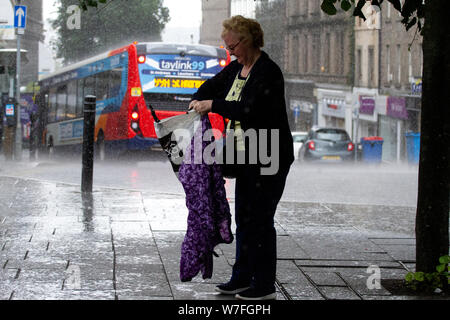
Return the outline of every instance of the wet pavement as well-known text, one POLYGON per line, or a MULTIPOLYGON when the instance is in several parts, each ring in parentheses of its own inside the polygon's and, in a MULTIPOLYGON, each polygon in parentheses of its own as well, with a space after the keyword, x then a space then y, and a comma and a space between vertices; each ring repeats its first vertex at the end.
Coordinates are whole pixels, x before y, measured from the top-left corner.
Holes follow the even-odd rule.
MULTIPOLYGON (((234 244, 217 246, 218 257, 214 259, 214 273, 211 279, 203 280, 200 274, 190 282, 181 282, 179 278, 180 250, 186 228, 187 210, 184 197, 180 194, 158 193, 133 190, 95 187, 91 197, 82 197, 79 185, 4 176, 0 176, 0 300, 40 299, 65 300, 213 300, 234 298, 217 294, 214 289, 217 284, 228 281, 234 257, 234 244)), ((356 300, 374 300, 423 299, 423 297, 394 295, 379 284, 380 279, 403 279, 408 270, 414 270, 415 254, 414 224, 415 208, 322 203, 288 202, 280 202, 276 216, 278 246, 277 279, 277 300, 320 300, 333 299, 356 300)), ((234 211, 234 199, 230 199, 230 208, 234 211)))

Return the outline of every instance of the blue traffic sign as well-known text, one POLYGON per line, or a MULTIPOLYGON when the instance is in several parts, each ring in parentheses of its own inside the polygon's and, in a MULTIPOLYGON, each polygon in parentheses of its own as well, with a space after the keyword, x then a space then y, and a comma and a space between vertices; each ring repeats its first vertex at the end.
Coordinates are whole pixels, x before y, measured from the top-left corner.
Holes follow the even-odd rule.
POLYGON ((16 6, 18 5, 14 6, 14 27, 17 28, 26 28, 26 18, 27 6, 16 6))

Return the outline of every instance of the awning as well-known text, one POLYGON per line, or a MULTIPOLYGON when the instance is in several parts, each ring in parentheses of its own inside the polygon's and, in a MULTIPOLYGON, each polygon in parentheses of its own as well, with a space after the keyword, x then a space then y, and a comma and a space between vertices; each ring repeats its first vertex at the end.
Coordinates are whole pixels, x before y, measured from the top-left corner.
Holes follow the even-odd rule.
MULTIPOLYGON (((14 65, 16 64, 16 60, 17 48, 0 48, 0 64, 5 64, 9 66, 14 65)), ((29 60, 28 60, 27 56, 28 50, 24 49, 20 49, 21 55, 21 61, 26 64, 27 64, 29 60)))

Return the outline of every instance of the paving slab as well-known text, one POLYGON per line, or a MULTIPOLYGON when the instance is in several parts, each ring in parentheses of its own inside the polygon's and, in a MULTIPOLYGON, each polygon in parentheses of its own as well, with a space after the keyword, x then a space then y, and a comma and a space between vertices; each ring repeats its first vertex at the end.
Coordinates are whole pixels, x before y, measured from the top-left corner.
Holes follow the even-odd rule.
MULTIPOLYGON (((216 285, 229 280, 235 256, 235 243, 218 245, 215 250, 220 257, 214 257, 213 278, 204 280, 199 273, 191 282, 181 282, 179 269, 181 246, 185 235, 188 212, 183 195, 110 188, 95 188, 92 197, 83 197, 77 185, 0 176, 0 228, 0 300, 48 299, 63 300, 185 300, 231 300, 235 298, 218 294, 214 290, 216 285)), ((423 299, 416 297, 394 296, 383 287, 373 287, 373 268, 378 268, 381 279, 402 279, 408 271, 415 268, 415 238, 410 232, 410 222, 396 234, 388 215, 395 214, 407 220, 414 208, 323 203, 281 202, 275 217, 275 227, 277 231, 277 300, 300 300, 367 300, 423 299)), ((234 213, 234 200, 230 198, 230 209, 234 213)), ((232 231, 236 227, 233 220, 232 231)))

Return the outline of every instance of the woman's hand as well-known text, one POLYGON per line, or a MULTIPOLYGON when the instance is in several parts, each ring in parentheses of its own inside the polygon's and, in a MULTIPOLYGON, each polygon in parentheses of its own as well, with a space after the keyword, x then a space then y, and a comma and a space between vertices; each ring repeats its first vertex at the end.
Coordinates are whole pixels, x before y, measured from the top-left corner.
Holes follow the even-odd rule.
POLYGON ((188 110, 190 110, 194 109, 194 105, 199 102, 198 100, 194 100, 192 101, 191 101, 189 105, 188 110))
POLYGON ((198 113, 202 115, 204 115, 211 111, 212 105, 212 100, 205 100, 201 101, 193 100, 189 105, 189 110, 193 109, 198 113))

